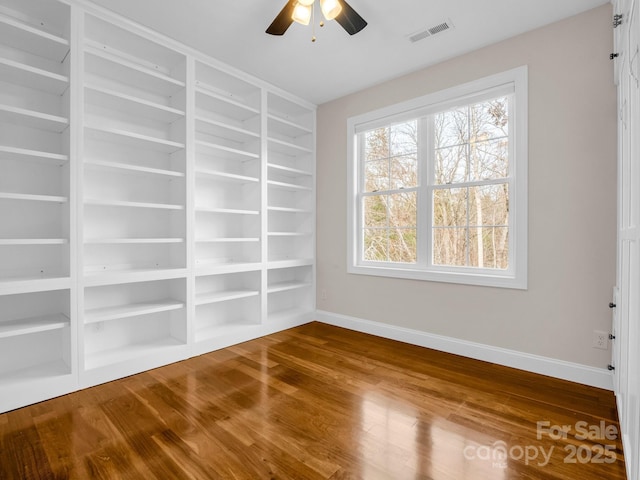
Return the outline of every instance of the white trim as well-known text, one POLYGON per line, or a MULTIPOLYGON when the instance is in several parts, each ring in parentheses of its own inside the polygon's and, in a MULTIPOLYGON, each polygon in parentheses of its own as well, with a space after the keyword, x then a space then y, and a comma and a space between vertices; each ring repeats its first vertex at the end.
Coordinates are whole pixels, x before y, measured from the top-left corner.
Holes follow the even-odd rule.
POLYGON ((381 127, 386 125, 405 121, 409 118, 426 116, 446 110, 500 96, 510 95, 517 90, 517 82, 526 78, 527 66, 522 66, 514 69, 496 74, 406 101, 376 110, 352 117, 355 134, 381 127))
POLYGON ((608 370, 512 350, 430 333, 334 313, 318 310, 315 319, 320 322, 411 344, 440 351, 530 372, 608 390, 613 390, 613 377, 608 370))

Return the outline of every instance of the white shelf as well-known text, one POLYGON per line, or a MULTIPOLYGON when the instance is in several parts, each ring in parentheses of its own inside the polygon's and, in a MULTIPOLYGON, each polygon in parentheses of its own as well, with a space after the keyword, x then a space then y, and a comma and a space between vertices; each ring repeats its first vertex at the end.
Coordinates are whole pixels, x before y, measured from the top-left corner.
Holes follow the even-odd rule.
POLYGON ((0 58, 0 78, 7 82, 58 95, 60 95, 69 87, 69 79, 67 76, 58 74, 29 65, 5 58, 0 58))
POLYGON ((69 326, 70 321, 69 318, 62 314, 55 314, 46 316, 36 317, 0 322, 0 339, 49 331, 62 329, 69 326))
POLYGON ((39 245, 61 245, 70 243, 68 239, 54 238, 44 238, 40 239, 30 238, 24 239, 0 239, 0 246, 4 246, 39 245))
POLYGON ((261 213, 257 210, 232 209, 220 208, 214 208, 200 207, 196 206, 196 212, 201 213, 226 214, 249 215, 258 215, 261 213))
POLYGON ((68 127, 69 123, 68 118, 63 117, 12 106, 0 104, 0 122, 23 125, 24 126, 52 132, 57 133, 61 133, 68 127))
POLYGON ((8 372, 0 374, 0 384, 2 384, 2 390, 11 391, 22 387, 29 384, 41 385, 43 381, 51 382, 52 380, 57 383, 64 381, 65 377, 70 377, 70 367, 61 359, 56 360, 31 366, 27 368, 21 368, 18 370, 12 370, 8 372))
POLYGON ((291 142, 269 137, 268 139, 269 147, 275 151, 283 153, 287 155, 297 155, 302 153, 307 154, 312 153, 313 150, 309 148, 301 146, 291 142))
POLYGON ((180 178, 184 178, 185 174, 181 172, 163 169, 160 169, 129 164, 116 162, 97 160, 86 160, 85 165, 90 167, 108 170, 121 171, 132 174, 138 174, 143 176, 152 175, 156 175, 180 178))
POLYGON ((300 237, 313 235, 311 233, 301 232, 268 232, 268 236, 277 237, 300 237))
POLYGON ((300 169, 289 167, 282 165, 274 163, 267 163, 268 168, 278 171, 281 173, 289 175, 294 177, 301 176, 312 176, 313 172, 308 171, 300 169))
MULTIPOLYGON (((227 133, 223 137, 242 142, 249 139, 256 140, 260 139, 260 134, 256 132, 235 125, 230 123, 212 119, 201 115, 196 115, 196 121, 206 127, 213 127, 218 130, 223 130, 227 133)), ((202 132, 208 133, 205 128, 202 132)))
POLYGON ((216 144, 209 142, 198 140, 195 141, 196 146, 208 150, 216 152, 220 152, 247 159, 256 159, 260 158, 259 154, 254 153, 247 151, 238 149, 216 144))
POLYGON ((85 271, 83 280, 86 287, 123 284, 161 280, 168 280, 187 277, 187 269, 179 267, 177 268, 128 268, 105 270, 107 269, 85 271))
POLYGON ((51 203, 68 203, 68 197, 58 196, 44 195, 26 194, 16 193, 0 192, 0 200, 10 200, 29 201, 51 203))
POLYGON ((260 182, 258 178, 219 171, 198 169, 196 171, 197 176, 206 177, 213 179, 221 179, 227 181, 241 183, 256 183, 260 182))
POLYGON ((214 88, 200 81, 196 81, 196 92, 204 97, 214 101, 214 103, 218 108, 212 107, 212 105, 203 105, 204 101, 196 102, 196 105, 206 110, 221 111, 225 115, 239 121, 244 121, 260 114, 260 110, 239 100, 223 94, 219 92, 214 88), (233 109, 232 110, 226 109, 220 103, 225 104, 233 109))
POLYGON ((62 62, 69 51, 69 41, 63 38, 44 31, 0 13, 0 44, 6 45, 21 50, 49 59, 62 62))
POLYGON ((48 276, 36 276, 30 275, 21 277, 7 278, 0 280, 0 295, 31 293, 70 289, 71 285, 70 277, 66 276, 58 276, 54 275, 48 276))
POLYGON ((262 267, 262 263, 231 262, 225 263, 205 262, 196 263, 196 276, 200 277, 219 274, 251 272, 260 271, 262 267))
POLYGON ((297 122, 288 119, 278 114, 270 113, 268 115, 268 119, 279 124, 282 128, 275 128, 275 130, 279 131, 288 135, 292 137, 303 135, 309 135, 313 133, 312 129, 305 126, 297 122))
POLYGON ((106 128, 90 124, 86 124, 85 128, 87 136, 99 140, 133 146, 139 148, 147 148, 167 153, 172 153, 184 149, 185 145, 179 142, 140 134, 126 130, 113 128, 106 128))
POLYGON ((131 115, 151 118, 155 120, 171 123, 185 116, 185 112, 177 109, 113 90, 91 85, 85 85, 85 101, 103 106, 108 106, 131 115))
POLYGON ((302 258, 300 259, 294 259, 274 260, 268 262, 268 269, 271 270, 289 268, 305 266, 312 266, 314 262, 312 258, 302 258))
MULTIPOLYGON (((255 107, 251 105, 251 101, 247 99, 259 95, 259 89, 257 86, 253 86, 248 90, 243 93, 237 92, 232 92, 227 89, 221 88, 217 88, 218 83, 216 80, 212 83, 204 81, 200 78, 195 81, 196 89, 210 95, 215 96, 231 103, 234 103, 248 109, 252 109, 257 111, 255 107)), ((236 79, 235 85, 240 84, 240 80, 236 79)))
POLYGON ((84 200, 86 205, 110 207, 138 208, 172 210, 183 210, 185 209, 184 205, 154 203, 111 200, 101 199, 93 199, 89 198, 84 200))
POLYGON ((268 180, 267 183, 270 186, 277 188, 289 190, 294 190, 309 191, 313 188, 300 185, 283 182, 268 180))
POLYGON ((282 292, 305 288, 312 286, 312 284, 307 282, 297 282, 282 282, 274 284, 268 286, 267 291, 269 294, 282 292))
POLYGON ((66 163, 69 159, 68 155, 41 151, 15 147, 0 145, 0 158, 23 160, 51 163, 59 165, 66 163))
POLYGON ((86 239, 84 243, 87 244, 115 245, 136 244, 175 244, 184 242, 184 238, 117 238, 115 239, 86 239))
POLYGON ((222 237, 218 238, 204 238, 196 239, 196 243, 248 243, 259 242, 261 238, 255 237, 222 237))
POLYGON ((84 320, 85 324, 90 324, 95 323, 122 319, 181 309, 185 307, 184 302, 173 300, 166 300, 164 301, 140 303, 86 310, 84 316, 84 320))
POLYGON ((183 347, 185 344, 174 338, 171 337, 141 344, 132 344, 113 349, 86 355, 85 360, 85 370, 92 370, 113 365, 127 363, 139 358, 144 358, 151 357, 157 354, 167 354, 172 348, 183 347))
POLYGON ((127 79, 126 83, 134 86, 158 93, 165 96, 169 96, 186 87, 185 83, 181 81, 168 76, 160 72, 153 70, 121 57, 113 49, 109 52, 102 50, 100 45, 95 44, 95 42, 88 41, 85 50, 85 62, 86 70, 97 77, 102 77, 111 78, 124 83, 123 80, 127 79))
POLYGON ((229 291, 210 293, 205 293, 196 295, 195 305, 203 305, 222 302, 246 298, 259 295, 259 292, 254 290, 235 290, 233 291, 229 291))
POLYGON ((298 214, 308 214, 312 213, 312 211, 307 209, 293 208, 287 207, 280 207, 270 206, 266 209, 271 212, 291 213, 298 214))

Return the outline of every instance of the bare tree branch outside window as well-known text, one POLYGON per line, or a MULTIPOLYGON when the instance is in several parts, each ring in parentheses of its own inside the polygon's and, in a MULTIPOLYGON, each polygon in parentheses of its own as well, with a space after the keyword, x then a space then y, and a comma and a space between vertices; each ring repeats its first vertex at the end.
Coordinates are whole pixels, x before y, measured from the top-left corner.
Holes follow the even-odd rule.
POLYGON ((421 148, 418 129, 428 124, 417 119, 363 132, 364 155, 363 159, 364 185, 362 200, 363 224, 363 260, 376 262, 413 263, 418 262, 418 208, 432 208, 431 243, 430 261, 435 265, 458 266, 497 269, 507 269, 509 261, 509 191, 507 179, 509 172, 509 97, 501 97, 437 113, 431 117, 433 136, 427 142, 434 162, 433 169, 431 206, 418 205, 419 167, 419 154, 421 148))

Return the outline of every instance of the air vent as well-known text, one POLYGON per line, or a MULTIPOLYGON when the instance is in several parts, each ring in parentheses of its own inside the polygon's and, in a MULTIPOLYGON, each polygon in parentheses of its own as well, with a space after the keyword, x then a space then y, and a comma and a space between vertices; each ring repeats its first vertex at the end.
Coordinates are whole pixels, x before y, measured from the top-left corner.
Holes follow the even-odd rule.
POLYGON ((440 24, 430 28, 428 30, 431 35, 435 35, 436 34, 444 31, 450 29, 450 27, 448 23, 444 22, 440 24))
POLYGON ((426 28, 412 34, 408 37, 411 42, 414 43, 424 39, 448 30, 453 29, 453 24, 448 18, 447 20, 431 27, 426 28))
POLYGON ((432 35, 431 34, 428 30, 424 30, 409 36, 410 41, 414 43, 418 41, 428 37, 432 35))

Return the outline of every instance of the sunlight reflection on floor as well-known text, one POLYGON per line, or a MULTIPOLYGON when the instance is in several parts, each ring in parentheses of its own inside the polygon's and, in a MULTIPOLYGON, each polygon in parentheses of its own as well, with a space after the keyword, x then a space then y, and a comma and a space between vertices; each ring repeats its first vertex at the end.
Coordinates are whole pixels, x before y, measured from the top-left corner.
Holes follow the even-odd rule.
POLYGON ((507 480, 506 464, 501 460, 498 452, 495 458, 478 455, 479 447, 493 444, 492 440, 488 442, 485 434, 464 428, 445 419, 428 422, 420 421, 416 410, 410 406, 373 392, 361 402, 361 420, 364 433, 361 438, 359 448, 360 454, 366 461, 362 463, 362 478, 383 478, 391 472, 407 472, 405 478, 430 478, 434 480, 507 480), (463 432, 468 430, 468 436, 463 432))

